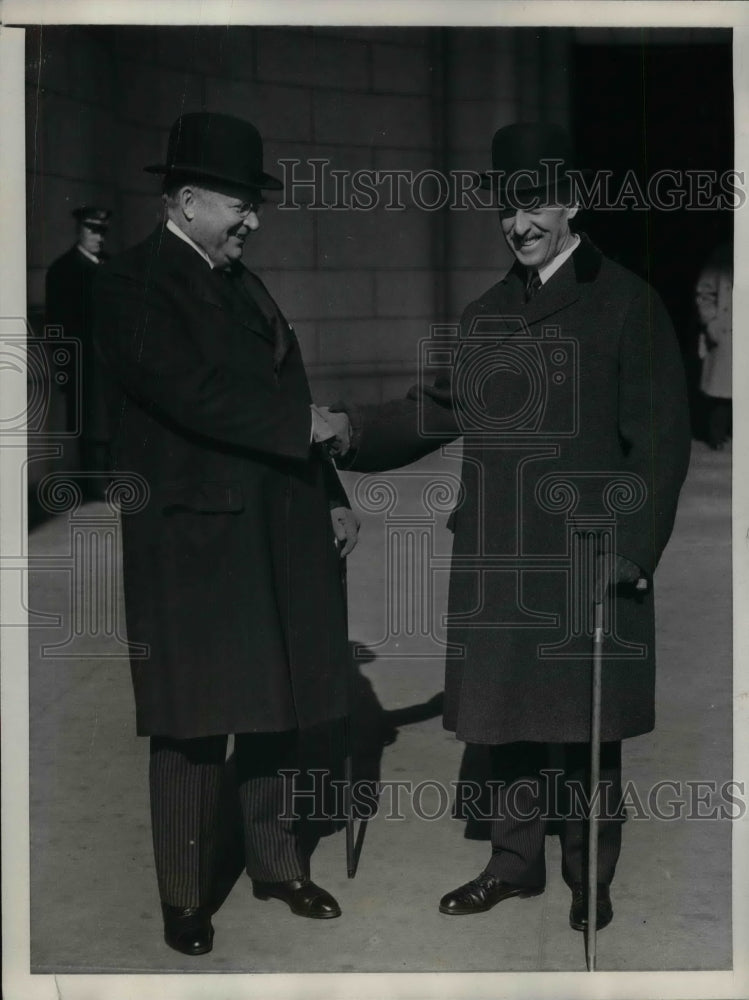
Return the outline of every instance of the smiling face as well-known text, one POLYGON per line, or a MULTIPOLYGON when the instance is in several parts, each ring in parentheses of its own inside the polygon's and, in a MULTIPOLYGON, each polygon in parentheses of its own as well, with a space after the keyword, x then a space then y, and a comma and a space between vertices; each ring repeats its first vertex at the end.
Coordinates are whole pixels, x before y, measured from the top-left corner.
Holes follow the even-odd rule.
POLYGON ((168 202, 170 216, 206 253, 216 268, 225 268, 242 256, 245 241, 249 233, 260 229, 259 212, 260 193, 245 188, 215 184, 208 188, 195 183, 184 185, 168 202))
POLYGON ((259 228, 258 204, 250 199, 249 192, 242 190, 232 192, 228 189, 219 191, 198 187, 196 200, 197 210, 193 223, 192 237, 206 252, 216 267, 225 267, 242 256, 245 241, 249 233, 259 228))
POLYGON ((536 269, 542 268, 571 245, 573 237, 568 224, 577 212, 577 206, 547 205, 529 209, 501 209, 500 214, 501 224, 506 241, 518 261, 526 267, 536 269))

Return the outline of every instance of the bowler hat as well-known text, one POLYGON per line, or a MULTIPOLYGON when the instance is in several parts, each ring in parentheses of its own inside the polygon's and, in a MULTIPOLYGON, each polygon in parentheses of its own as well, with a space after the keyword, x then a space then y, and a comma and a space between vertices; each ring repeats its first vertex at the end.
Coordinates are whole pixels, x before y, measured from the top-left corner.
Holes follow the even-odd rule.
POLYGON ((571 170, 579 176, 589 175, 590 171, 577 169, 571 138, 564 128, 551 123, 535 122, 520 122, 501 128, 495 132, 492 143, 492 173, 483 174, 480 187, 496 189, 501 204, 521 203, 527 207, 535 197, 537 202, 550 195, 567 191, 571 170))
POLYGON ((178 118, 170 130, 165 164, 153 165, 144 168, 147 172, 167 174, 177 173, 236 184, 253 189, 281 190, 283 186, 279 180, 264 172, 262 139, 258 131, 251 123, 229 115, 210 112, 186 113, 178 118))

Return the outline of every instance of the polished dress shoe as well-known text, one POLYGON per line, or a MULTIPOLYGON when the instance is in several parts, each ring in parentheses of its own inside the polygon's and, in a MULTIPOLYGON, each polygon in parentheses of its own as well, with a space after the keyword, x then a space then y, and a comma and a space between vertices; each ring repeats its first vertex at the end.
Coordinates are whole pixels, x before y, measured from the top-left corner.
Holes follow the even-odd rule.
MULTIPOLYGON (((588 926, 588 898, 587 887, 580 883, 574 883, 572 887, 572 901, 569 918, 570 925, 574 930, 585 931, 588 926)), ((596 923, 599 930, 608 925, 613 920, 613 910, 608 885, 599 883, 597 887, 596 914, 596 923)))
POLYGON ((206 907, 178 907, 161 903, 164 921, 164 939, 170 947, 183 954, 197 956, 211 951, 214 933, 210 918, 210 910, 206 907))
POLYGON ((489 873, 485 872, 477 877, 443 896, 438 909, 444 914, 461 915, 484 912, 506 899, 514 897, 531 897, 541 894, 544 890, 544 886, 523 886, 502 881, 489 873))
POLYGON ((340 916, 341 912, 339 905, 332 895, 306 878, 285 881, 271 882, 253 881, 253 893, 256 898, 264 900, 271 898, 280 899, 288 904, 293 913, 310 918, 328 919, 340 916))

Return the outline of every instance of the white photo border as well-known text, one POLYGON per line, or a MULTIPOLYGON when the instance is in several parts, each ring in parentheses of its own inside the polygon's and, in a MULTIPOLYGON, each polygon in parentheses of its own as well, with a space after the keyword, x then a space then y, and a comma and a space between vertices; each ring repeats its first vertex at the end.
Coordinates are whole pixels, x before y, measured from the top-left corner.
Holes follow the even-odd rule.
MULTIPOLYGON (((0 631, 2 741, 3 981, 5 1000, 102 1000, 217 998, 337 997, 470 998, 592 998, 741 998, 749 995, 749 816, 733 822, 733 970, 724 972, 498 973, 254 975, 56 975, 30 974, 29 881, 29 801, 28 638, 25 629, 14 627, 0 631)), ((13 323, 23 324, 26 308, 24 110, 24 30, 14 24, 220 24, 226 27, 243 24, 438 25, 480 26, 733 27, 734 36, 735 163, 738 170, 749 168, 749 5, 739 2, 678 2, 535 0, 383 0, 365 5, 358 0, 199 0, 3 0, 0 38, 0 213, 3 223, 3 255, 0 270, 0 326, 3 336, 13 323)), ((734 774, 740 779, 749 773, 749 444, 749 399, 734 390, 733 499, 734 774)), ((0 449, 0 547, 4 565, 22 555, 27 519, 18 482, 25 473, 26 448, 21 445, 0 449)), ((735 213, 734 327, 744 331, 749 315, 749 258, 749 208, 735 213)), ((25 409, 25 377, 0 369, 0 422, 25 409)), ((0 621, 23 621, 25 596, 4 586, 0 572, 0 621)), ((734 386, 749 386, 749 343, 736 337, 734 361, 734 386)))

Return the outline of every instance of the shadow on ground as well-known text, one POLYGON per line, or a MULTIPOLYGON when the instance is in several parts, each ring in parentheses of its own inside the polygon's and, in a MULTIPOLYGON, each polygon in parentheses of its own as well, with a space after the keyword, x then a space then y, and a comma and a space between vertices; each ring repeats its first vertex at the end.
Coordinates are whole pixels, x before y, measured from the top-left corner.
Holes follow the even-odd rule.
MULTIPOLYGON (((352 803, 351 814, 359 823, 356 835, 356 859, 360 856, 368 820, 376 815, 383 749, 397 740, 400 727, 432 719, 442 714, 442 691, 425 701, 392 711, 383 708, 370 681, 360 670, 360 666, 375 660, 375 655, 360 643, 350 642, 350 714, 348 718, 302 731, 300 735, 300 773, 293 786, 300 817, 299 837, 306 857, 311 857, 322 838, 340 831, 345 825, 345 807, 343 793, 345 782, 344 760, 350 754, 352 783, 359 792, 352 803)), ((222 827, 220 833, 216 880, 215 904, 216 910, 223 904, 244 869, 244 852, 241 816, 233 754, 227 760, 222 791, 222 827)))

